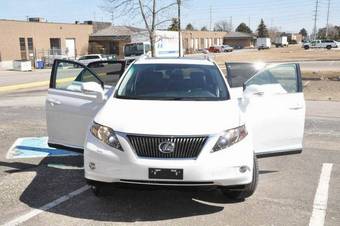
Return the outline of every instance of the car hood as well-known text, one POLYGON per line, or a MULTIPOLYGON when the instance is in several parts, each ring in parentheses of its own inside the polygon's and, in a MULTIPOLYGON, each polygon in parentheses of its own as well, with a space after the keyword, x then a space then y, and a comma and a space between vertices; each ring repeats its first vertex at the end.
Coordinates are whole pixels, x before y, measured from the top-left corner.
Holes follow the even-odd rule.
POLYGON ((236 127, 240 125, 240 116, 238 102, 234 100, 220 101, 161 101, 141 100, 113 99, 108 100, 104 106, 99 112, 95 118, 95 122, 109 127, 118 132, 138 134, 161 135, 207 135, 219 133, 225 130, 236 127))

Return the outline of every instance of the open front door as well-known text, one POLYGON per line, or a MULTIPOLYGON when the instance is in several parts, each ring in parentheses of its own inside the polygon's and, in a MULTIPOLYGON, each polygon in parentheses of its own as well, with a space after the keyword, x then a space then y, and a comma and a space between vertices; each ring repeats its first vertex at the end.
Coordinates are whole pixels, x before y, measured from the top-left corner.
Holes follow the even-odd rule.
POLYGON ((86 66, 75 61, 61 60, 55 60, 53 67, 46 103, 47 128, 48 132, 48 141, 50 146, 61 146, 73 148, 82 149, 89 124, 91 123, 94 117, 104 104, 107 98, 112 92, 111 88, 118 80, 124 71, 125 65, 121 62, 112 61, 94 62, 86 66), (97 93, 83 89, 84 85, 89 83, 102 93, 100 99, 97 93))
POLYGON ((304 96, 302 90, 302 85, 300 69, 298 64, 277 64, 275 65, 268 65, 258 72, 244 84, 244 94, 247 104, 246 109, 246 113, 253 136, 254 150, 257 156, 262 157, 298 153, 302 152, 302 146, 304 129, 305 113, 305 105, 304 96))

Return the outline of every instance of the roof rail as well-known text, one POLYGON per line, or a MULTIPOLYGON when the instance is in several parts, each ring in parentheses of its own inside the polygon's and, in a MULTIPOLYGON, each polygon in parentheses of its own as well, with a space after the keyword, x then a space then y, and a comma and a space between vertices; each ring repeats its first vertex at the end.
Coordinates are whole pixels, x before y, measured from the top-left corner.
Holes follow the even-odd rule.
POLYGON ((185 55, 184 58, 192 59, 207 60, 211 62, 214 62, 214 56, 208 53, 209 54, 197 55, 185 55))

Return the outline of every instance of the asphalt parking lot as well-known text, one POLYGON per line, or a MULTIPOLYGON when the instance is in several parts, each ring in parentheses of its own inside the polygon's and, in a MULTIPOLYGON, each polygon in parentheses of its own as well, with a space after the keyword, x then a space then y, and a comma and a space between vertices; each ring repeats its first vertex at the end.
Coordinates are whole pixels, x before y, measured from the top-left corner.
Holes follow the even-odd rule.
POLYGON ((303 153, 299 155, 260 159, 260 182, 255 195, 244 201, 236 202, 226 198, 217 190, 208 188, 190 189, 159 188, 155 189, 123 187, 111 189, 107 188, 102 197, 95 197, 85 184, 83 177, 82 156, 46 158, 6 159, 7 151, 18 137, 46 136, 44 102, 46 89, 36 89, 17 92, 0 93, 0 226, 7 223, 27 225, 106 225, 135 223, 139 225, 307 225, 311 222, 316 222, 313 217, 319 217, 326 213, 324 225, 340 225, 340 102, 307 102, 307 112, 303 153), (321 174, 322 168, 330 173, 328 186, 327 175, 321 174))

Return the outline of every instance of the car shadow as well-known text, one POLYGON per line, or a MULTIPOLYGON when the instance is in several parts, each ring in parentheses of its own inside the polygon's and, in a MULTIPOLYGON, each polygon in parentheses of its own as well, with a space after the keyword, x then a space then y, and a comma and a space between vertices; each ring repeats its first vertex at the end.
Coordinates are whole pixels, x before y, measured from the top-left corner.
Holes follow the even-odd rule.
MULTIPOLYGON (((97 197, 89 190, 53 208, 46 211, 70 217, 99 221, 120 222, 153 221, 166 220, 187 217, 205 215, 216 213, 222 211, 226 205, 241 202, 229 199, 218 190, 213 187, 201 187, 197 188, 187 187, 182 188, 172 187, 142 186, 133 186, 122 185, 118 186, 106 186, 103 191, 101 196, 97 197)), ((44 205, 57 199, 85 185, 83 177, 83 161, 81 156, 74 156, 72 157, 59 157, 55 158, 51 157, 44 158, 38 165, 20 162, 0 162, 0 167, 10 168, 5 173, 14 173, 30 171, 34 171, 36 175, 20 196, 20 201, 32 208, 39 209, 44 205)), ((263 173, 277 172, 275 171, 267 171, 263 173)))

